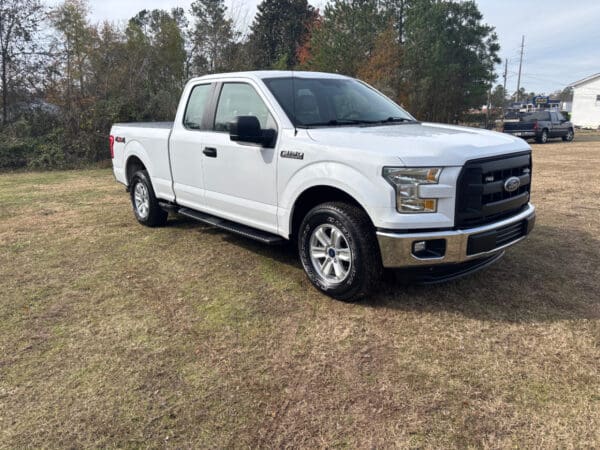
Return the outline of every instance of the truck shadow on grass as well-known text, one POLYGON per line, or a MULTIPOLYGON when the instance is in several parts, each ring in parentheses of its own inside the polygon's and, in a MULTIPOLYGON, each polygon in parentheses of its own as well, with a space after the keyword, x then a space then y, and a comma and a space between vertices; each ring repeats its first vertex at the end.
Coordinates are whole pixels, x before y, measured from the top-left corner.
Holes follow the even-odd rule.
MULTIPOLYGON (((505 256, 493 265, 475 273, 456 280, 433 285, 416 284, 410 281, 402 270, 386 270, 379 290, 358 303, 364 307, 430 313, 454 313, 479 320, 517 322, 541 322, 584 319, 600 319, 600 277, 597 272, 600 265, 600 240, 588 233, 539 225, 527 239, 507 251, 505 256)), ((183 219, 168 222, 172 226, 188 227, 217 236, 229 243, 293 269, 285 272, 285 276, 299 277, 299 285, 312 289, 308 282, 302 282, 305 276, 293 244, 269 247, 219 229, 183 219)), ((326 297, 314 290, 314 296, 326 297)))

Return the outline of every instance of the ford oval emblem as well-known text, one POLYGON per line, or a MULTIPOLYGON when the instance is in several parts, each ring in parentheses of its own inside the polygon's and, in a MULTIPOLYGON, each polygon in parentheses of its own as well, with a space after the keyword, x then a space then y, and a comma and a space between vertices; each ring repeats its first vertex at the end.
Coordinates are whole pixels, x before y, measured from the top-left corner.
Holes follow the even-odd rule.
POLYGON ((513 192, 519 189, 521 182, 520 184, 520 179, 517 177, 511 177, 506 180, 504 184, 504 188, 506 192, 513 192))

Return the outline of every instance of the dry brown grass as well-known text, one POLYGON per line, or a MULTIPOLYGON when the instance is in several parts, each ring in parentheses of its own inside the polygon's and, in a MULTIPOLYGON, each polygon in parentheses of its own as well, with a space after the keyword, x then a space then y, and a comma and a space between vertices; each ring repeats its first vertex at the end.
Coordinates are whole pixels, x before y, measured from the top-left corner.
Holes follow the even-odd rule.
POLYGON ((600 139, 586 137, 572 144, 554 143, 534 147, 534 201, 539 209, 536 232, 495 266, 468 278, 436 287, 405 286, 389 280, 368 301, 353 305, 335 302, 311 288, 291 250, 267 248, 217 230, 176 218, 164 229, 146 229, 135 223, 125 194, 107 170, 0 175, 0 447, 284 447, 480 447, 592 448, 600 445, 600 139))

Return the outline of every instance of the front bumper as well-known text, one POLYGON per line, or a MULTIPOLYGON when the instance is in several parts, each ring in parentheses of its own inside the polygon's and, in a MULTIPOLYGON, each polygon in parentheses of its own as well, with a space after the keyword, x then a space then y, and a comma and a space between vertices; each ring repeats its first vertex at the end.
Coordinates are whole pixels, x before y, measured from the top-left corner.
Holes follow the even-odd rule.
POLYGON ((381 253, 383 266, 389 268, 395 268, 434 265, 439 264, 460 263, 486 257, 496 254, 522 240, 530 233, 534 226, 535 220, 535 207, 529 203, 523 211, 509 218, 494 223, 467 229, 429 232, 413 232, 409 233, 397 232, 377 231, 377 237, 381 253), (415 242, 435 242, 436 251, 424 256, 415 251, 415 242))

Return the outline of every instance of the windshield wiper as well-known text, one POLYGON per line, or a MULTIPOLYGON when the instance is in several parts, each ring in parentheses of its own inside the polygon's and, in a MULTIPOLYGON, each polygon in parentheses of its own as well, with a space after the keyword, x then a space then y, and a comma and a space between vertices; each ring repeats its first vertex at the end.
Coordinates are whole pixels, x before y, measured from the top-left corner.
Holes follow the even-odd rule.
POLYGON ((415 120, 402 117, 388 117, 387 119, 381 120, 350 119, 333 119, 327 122, 310 123, 303 126, 307 127, 330 126, 362 125, 363 126, 375 125, 379 125, 389 123, 395 123, 416 122, 415 120))
POLYGON ((363 124, 374 123, 371 121, 352 119, 334 119, 326 122, 320 122, 305 124, 304 126, 310 127, 317 126, 341 126, 348 125, 363 124))
POLYGON ((396 123, 416 122, 415 120, 403 117, 388 117, 387 119, 376 121, 372 121, 371 124, 376 124, 395 123, 396 123))

